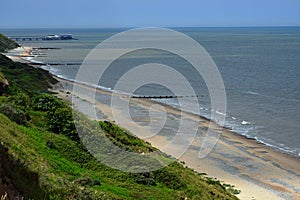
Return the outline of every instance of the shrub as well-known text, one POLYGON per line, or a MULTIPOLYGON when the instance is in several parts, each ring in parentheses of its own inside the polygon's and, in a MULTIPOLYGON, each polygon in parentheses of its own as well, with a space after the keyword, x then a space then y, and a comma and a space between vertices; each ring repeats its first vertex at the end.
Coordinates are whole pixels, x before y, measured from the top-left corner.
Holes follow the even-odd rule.
POLYGON ((25 125, 30 118, 30 117, 27 112, 23 110, 20 108, 18 108, 13 105, 9 103, 10 104, 1 105, 0 108, 0 112, 7 116, 9 119, 17 123, 18 124, 25 125))
POLYGON ((154 174, 151 172, 147 172, 143 173, 139 173, 135 174, 132 175, 135 182, 139 184, 150 186, 156 186, 156 183, 154 178, 154 174))
POLYGON ((55 109, 60 107, 64 107, 66 106, 65 103, 64 103, 56 98, 55 96, 47 94, 41 94, 34 98, 33 102, 34 104, 33 106, 35 110, 40 111, 49 111, 53 109, 55 109))
POLYGON ((54 96, 49 94, 42 94, 37 96, 36 96, 33 101, 34 103, 33 108, 37 111, 41 111, 46 112, 46 122, 48 130, 53 132, 57 134, 61 134, 65 135, 70 138, 74 141, 79 141, 80 139, 77 133, 73 117, 73 112, 72 110, 66 103, 54 96))
POLYGON ((18 92, 18 93, 12 96, 11 96, 8 98, 9 102, 10 102, 17 107, 18 107, 25 110, 31 107, 31 101, 30 97, 26 94, 22 92, 18 92))
POLYGON ((55 133, 65 135, 75 141, 79 141, 80 139, 77 133, 73 117, 72 113, 72 109, 68 107, 61 107, 59 108, 53 109, 48 112, 46 116, 47 118, 47 123, 49 130, 55 133))
POLYGON ((186 185, 179 176, 179 175, 166 169, 165 167, 154 172, 155 178, 155 180, 162 183, 168 187, 169 188, 177 190, 178 189, 185 188, 186 186, 186 185))

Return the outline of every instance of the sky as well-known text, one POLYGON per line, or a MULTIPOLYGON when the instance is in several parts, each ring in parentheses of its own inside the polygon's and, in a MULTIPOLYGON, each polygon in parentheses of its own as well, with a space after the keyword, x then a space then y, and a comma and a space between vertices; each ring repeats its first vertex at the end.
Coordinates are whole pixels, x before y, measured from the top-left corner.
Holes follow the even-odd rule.
POLYGON ((0 24, 0 28, 96 28, 119 27, 228 27, 251 26, 300 26, 300 0, 1 0, 0 24))

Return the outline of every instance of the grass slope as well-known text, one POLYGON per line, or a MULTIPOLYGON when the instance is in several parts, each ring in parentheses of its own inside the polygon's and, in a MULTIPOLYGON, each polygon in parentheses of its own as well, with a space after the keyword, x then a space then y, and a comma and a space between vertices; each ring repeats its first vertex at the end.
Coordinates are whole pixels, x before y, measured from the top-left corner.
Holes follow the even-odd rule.
POLYGON ((0 52, 4 52, 11 49, 18 47, 20 46, 15 42, 11 40, 2 34, 0 32, 0 52))
POLYGON ((9 81, 10 85, 9 89, 11 94, 12 93, 16 93, 16 91, 22 91, 26 93, 31 93, 29 94, 38 93, 44 91, 45 91, 53 84, 57 83, 57 80, 52 77, 48 72, 42 69, 37 68, 33 68, 33 67, 26 64, 15 62, 14 62, 5 56, 1 54, 0 55, 0 70, 6 77, 9 81))
POLYGON ((65 136, 48 132, 38 128, 21 126, 11 122, 5 115, 0 114, 1 150, 5 152, 8 161, 6 168, 9 176, 16 182, 17 186, 25 197, 37 199, 74 199, 180 199, 184 198, 193 199, 235 199, 217 181, 209 181, 197 173, 190 169, 185 168, 181 164, 176 162, 171 165, 160 170, 152 175, 156 184, 145 185, 141 180, 149 178, 141 175, 127 173, 112 169, 102 164, 81 148, 76 143, 65 136), (173 180, 182 184, 175 187, 168 183, 173 180), (49 142, 54 146, 49 148, 49 142), (139 176, 138 182, 135 177, 139 176))

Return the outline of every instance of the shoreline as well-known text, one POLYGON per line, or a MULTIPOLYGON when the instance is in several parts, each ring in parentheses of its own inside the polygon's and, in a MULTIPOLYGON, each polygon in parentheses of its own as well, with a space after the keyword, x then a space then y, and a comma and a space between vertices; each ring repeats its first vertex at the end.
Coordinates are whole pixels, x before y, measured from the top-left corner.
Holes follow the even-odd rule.
MULTIPOLYGON (((258 144, 270 149, 270 150, 284 154, 286 154, 290 156, 300 160, 300 157, 297 155, 275 146, 270 144, 264 143, 264 142, 248 136, 236 132, 229 127, 224 126, 221 128, 225 130, 228 132, 244 139, 251 140, 258 144)), ((145 99, 141 98, 136 98, 133 100, 141 103, 143 102, 147 102, 150 104, 157 104, 177 111, 200 119, 200 121, 205 121, 210 122, 215 125, 213 126, 217 126, 221 127, 218 123, 213 120, 206 117, 198 114, 185 111, 182 111, 177 108, 170 105, 166 104, 146 98, 145 99)), ((76 82, 77 81, 67 79, 67 78, 60 77, 54 74, 51 75, 58 80, 60 82, 67 82, 71 84, 76 84, 85 86, 102 92, 108 94, 112 94, 113 92, 99 88, 97 88, 88 84, 76 82)), ((118 95, 122 96, 124 94, 116 94, 114 93, 114 95, 118 95)))
MULTIPOLYGON (((10 51, 11 52, 19 52, 19 56, 18 54, 11 56, 7 56, 14 61, 26 63, 30 65, 32 63, 36 63, 32 61, 25 58, 31 57, 32 58, 40 56, 31 53, 39 48, 32 47, 22 46, 21 47, 17 47, 17 48, 10 51)), ((279 147, 272 144, 269 144, 256 138, 250 137, 246 135, 239 133, 224 125, 223 128, 224 129, 238 135, 239 136, 245 137, 246 139, 253 140, 262 145, 263 145, 272 150, 274 150, 300 159, 300 155, 284 149, 279 147)), ((184 111, 181 111, 189 115, 193 115, 200 118, 204 120, 210 121, 215 124, 219 126, 217 122, 213 121, 213 120, 199 114, 192 113, 184 111)), ((154 101, 150 99, 142 99, 142 101, 149 101, 155 104, 157 104, 161 105, 165 107, 168 107, 172 109, 178 110, 178 109, 170 105, 165 104, 157 101, 154 101)), ((57 76, 58 75, 52 74, 55 78, 71 82, 75 82, 74 80, 70 80, 66 78, 57 76)), ((101 88, 95 87, 98 90, 98 89, 108 93, 112 93, 112 91, 106 90, 101 88)), ((78 83, 81 84, 85 85, 88 87, 94 88, 94 87, 88 84, 82 83, 78 83)), ((41 48, 44 49, 57 49, 55 48, 41 48)))
MULTIPOLYGON (((199 147, 198 141, 194 141, 190 148, 178 159, 185 162, 186 166, 190 167, 201 173, 207 173, 208 176, 217 178, 235 186, 235 188, 240 189, 241 193, 237 196, 242 199, 300 199, 300 184, 296 181, 300 179, 300 159, 294 155, 276 149, 256 140, 237 133, 229 129, 224 127, 217 144, 211 153, 203 159, 199 160, 197 148, 199 147), (244 166, 245 162, 249 165, 244 166)), ((183 112, 171 106, 145 99, 136 99, 133 101, 142 106, 148 107, 155 104, 159 104, 164 107, 167 113, 183 115, 192 119, 202 121, 201 127, 205 127, 211 122, 218 127, 213 121, 199 115, 183 112)), ((53 75, 60 83, 77 84, 81 85, 86 89, 95 89, 100 93, 110 95, 111 92, 92 87, 86 84, 78 83, 53 75)), ((162 141, 167 142, 167 138, 161 137, 148 141, 154 146, 160 149, 162 141)), ((104 113, 109 117, 109 107, 97 101, 96 106, 104 113)), ((19 59, 29 63, 31 62, 20 55, 19 59)), ((88 97, 82 96, 80 98, 89 101, 88 97)), ((65 90, 61 95, 67 95, 65 90)), ((32 56, 30 51, 27 51, 28 54, 32 56)), ((69 91, 71 95, 77 95, 69 91)))
MULTIPOLYGON (((224 127, 217 144, 210 154, 203 159, 198 159, 198 153, 199 141, 195 140, 188 150, 178 159, 186 164, 185 165, 201 173, 205 173, 211 177, 215 177, 220 180, 235 186, 241 193, 237 196, 242 199, 300 199, 298 187, 300 191, 300 183, 296 183, 300 176, 300 159, 295 156, 275 150, 260 142, 234 132, 224 127), (235 159, 248 160, 250 167, 244 166, 242 162, 234 162, 235 159), (229 168, 235 168, 235 173, 229 168), (272 171, 272 175, 268 175, 272 171), (227 164, 223 164, 225 161, 227 164)), ((75 84, 86 89, 96 90, 97 93, 110 95, 110 92, 82 84, 56 77, 60 83, 66 83, 71 85, 75 84)), ((160 136, 156 138, 144 139, 155 147, 161 150, 168 141, 166 137, 160 136)), ((109 106, 103 104, 97 101, 96 104, 97 108, 105 114, 108 120, 112 121, 114 119, 110 115, 109 106)), ((199 118, 202 127, 207 127, 210 121, 195 114, 183 112, 184 117, 188 117, 191 119, 199 118)), ((142 106, 148 107, 157 103, 150 100, 134 99, 134 102, 142 106)), ((91 101, 88 97, 80 94, 73 94, 72 91, 68 90, 59 95, 66 95, 68 93, 91 103, 91 101)), ((170 106, 162 104, 167 113, 176 114, 180 114, 181 111, 170 106)), ((132 126, 129 122, 127 127, 123 127, 128 129, 132 126)), ((213 122, 213 126, 219 126, 213 122)))

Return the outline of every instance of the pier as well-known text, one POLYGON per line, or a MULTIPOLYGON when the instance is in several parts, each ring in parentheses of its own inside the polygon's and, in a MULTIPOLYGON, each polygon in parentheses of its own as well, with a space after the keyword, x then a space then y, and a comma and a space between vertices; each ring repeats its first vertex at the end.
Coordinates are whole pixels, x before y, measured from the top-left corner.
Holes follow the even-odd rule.
POLYGON ((65 34, 67 35, 48 35, 44 37, 40 37, 36 36, 32 37, 27 36, 27 37, 20 36, 16 36, 8 37, 12 40, 19 41, 33 41, 44 40, 48 41, 57 40, 79 40, 75 38, 72 38, 74 37, 70 34, 65 34))
POLYGON ((44 37, 8 37, 12 40, 17 41, 33 41, 44 40, 44 37))

